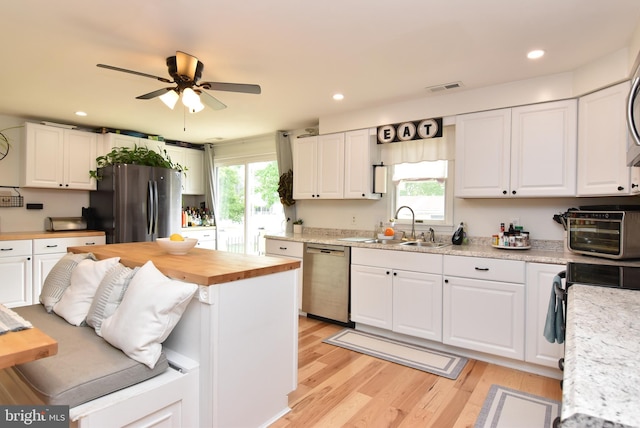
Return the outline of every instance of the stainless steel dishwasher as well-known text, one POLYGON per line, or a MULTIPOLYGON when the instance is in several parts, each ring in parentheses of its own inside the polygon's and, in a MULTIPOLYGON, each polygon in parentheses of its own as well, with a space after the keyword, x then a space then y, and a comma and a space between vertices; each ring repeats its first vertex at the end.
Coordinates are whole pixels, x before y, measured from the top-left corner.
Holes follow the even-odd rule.
POLYGON ((349 313, 350 283, 349 279, 350 259, 350 247, 344 246, 306 243, 303 259, 303 289, 302 310, 309 315, 345 324, 350 324, 349 313))

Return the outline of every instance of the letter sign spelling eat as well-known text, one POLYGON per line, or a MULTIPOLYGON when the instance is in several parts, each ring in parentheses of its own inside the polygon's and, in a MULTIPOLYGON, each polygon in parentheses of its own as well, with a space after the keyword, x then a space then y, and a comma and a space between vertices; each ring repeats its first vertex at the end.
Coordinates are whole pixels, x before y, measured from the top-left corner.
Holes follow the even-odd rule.
POLYGON ((403 141, 407 141, 419 139, 426 139, 442 137, 442 118, 436 118, 432 119, 425 119, 420 121, 406 122, 395 124, 380 126, 377 133, 378 139, 378 144, 385 144, 403 141))

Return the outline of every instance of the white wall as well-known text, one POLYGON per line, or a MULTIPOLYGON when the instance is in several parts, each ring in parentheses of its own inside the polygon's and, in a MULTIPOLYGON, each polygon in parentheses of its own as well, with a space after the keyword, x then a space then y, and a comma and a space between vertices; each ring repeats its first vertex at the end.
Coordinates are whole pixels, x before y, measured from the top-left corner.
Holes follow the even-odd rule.
MULTIPOLYGON (((89 206, 89 192, 85 191, 34 189, 19 188, 19 192, 24 198, 24 207, 0 207, 0 232, 43 231, 45 227, 45 217, 81 216, 83 207, 89 206), (45 207, 41 210, 26 210, 26 203, 42 203, 45 207)), ((19 186, 22 168, 21 153, 23 141, 24 127, 3 132, 9 139, 11 147, 8 156, 0 161, 0 186, 19 186)), ((24 119, 20 118, 0 115, 0 130, 10 127, 24 125, 24 119)), ((0 189, 4 191, 11 191, 13 196, 18 196, 12 189, 0 189)))
MULTIPOLYGON (((472 90, 465 90, 338 115, 320 117, 320 134, 330 133, 439 116, 447 117, 462 113, 575 97, 626 79, 632 67, 630 49, 622 49, 570 73, 566 73, 472 90)), ((554 214, 565 212, 568 208, 596 204, 638 204, 640 199, 634 197, 606 198, 478 199, 454 199, 454 224, 465 222, 468 234, 477 237, 488 237, 497 232, 500 223, 516 218, 530 232, 532 239, 563 240, 563 227, 552 220, 554 214)), ((388 195, 379 201, 321 201, 311 200, 297 201, 297 217, 304 219, 304 226, 372 231, 377 221, 387 219, 392 215, 388 195), (356 225, 351 224, 352 216, 356 216, 356 225)), ((438 233, 451 233, 453 228, 437 228, 438 233)), ((640 46, 640 35, 639 31, 637 45, 640 46)))

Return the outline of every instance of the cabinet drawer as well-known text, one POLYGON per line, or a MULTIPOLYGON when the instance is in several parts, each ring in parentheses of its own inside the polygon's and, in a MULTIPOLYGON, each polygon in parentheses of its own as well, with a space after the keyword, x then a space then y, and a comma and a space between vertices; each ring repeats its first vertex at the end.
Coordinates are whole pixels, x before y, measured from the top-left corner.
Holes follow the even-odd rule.
POLYGON ((291 257, 303 258, 304 250, 304 244, 301 242, 284 241, 282 240, 266 239, 266 254, 271 255, 279 255, 291 257))
POLYGON ((195 238, 199 241, 215 241, 216 231, 212 229, 213 230, 185 230, 183 229, 181 233, 184 238, 195 238))
POLYGON ((31 256, 32 252, 32 245, 31 240, 9 240, 5 241, 0 241, 0 257, 21 256, 31 256))
POLYGON ((34 239, 33 242, 33 254, 48 254, 66 252, 68 247, 94 245, 104 245, 106 241, 104 236, 86 236, 82 237, 56 238, 34 239))
POLYGON ((360 265, 391 268, 417 272, 440 274, 442 273, 442 255, 404 251, 383 250, 362 248, 352 248, 351 257, 351 263, 355 265, 360 265))
POLYGON ((447 256, 444 256, 444 275, 505 282, 520 283, 525 283, 525 262, 521 261, 481 258, 461 256, 447 256))

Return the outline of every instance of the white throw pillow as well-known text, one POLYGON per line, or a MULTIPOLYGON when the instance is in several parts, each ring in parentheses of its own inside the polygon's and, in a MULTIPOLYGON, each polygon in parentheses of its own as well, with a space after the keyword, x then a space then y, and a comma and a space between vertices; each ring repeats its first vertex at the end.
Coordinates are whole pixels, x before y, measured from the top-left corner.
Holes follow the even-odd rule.
POLYGON ((87 325, 93 327, 96 333, 101 336, 101 328, 103 320, 113 314, 121 302, 132 278, 139 269, 139 267, 132 269, 119 263, 108 271, 98 287, 88 312, 86 321, 87 325))
POLYGON ((131 358, 153 369, 162 351, 162 345, 177 323, 198 288, 196 284, 169 279, 156 268, 150 260, 145 265, 141 267, 131 280, 121 303, 111 316, 103 320, 101 331, 103 338, 112 345, 120 349, 131 358))
POLYGON ((60 299, 70 284, 71 274, 79 262, 86 259, 95 259, 92 253, 83 253, 77 254, 71 253, 67 253, 54 265, 45 279, 39 298, 40 303, 42 303, 47 311, 52 312, 54 306, 60 299))
POLYGON ((53 311, 71 324, 77 326, 82 325, 86 318, 94 296, 100 283, 110 269, 117 265, 119 261, 120 257, 114 257, 103 260, 95 261, 87 259, 80 262, 78 264, 72 272, 70 284, 58 302, 53 307, 53 311))

